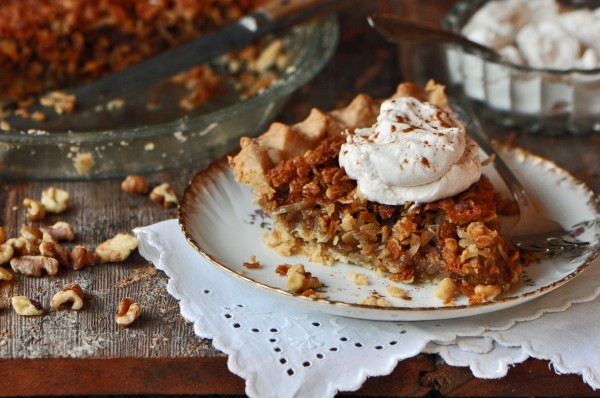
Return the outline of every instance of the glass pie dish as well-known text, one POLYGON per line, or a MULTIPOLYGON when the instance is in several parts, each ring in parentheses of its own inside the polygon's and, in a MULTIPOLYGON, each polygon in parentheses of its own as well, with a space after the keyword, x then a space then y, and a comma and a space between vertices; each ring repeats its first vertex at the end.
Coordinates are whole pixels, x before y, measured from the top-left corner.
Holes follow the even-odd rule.
MULTIPOLYGON (((549 134, 560 134, 567 133, 582 134, 600 131, 600 68, 590 69, 571 69, 565 70, 534 68, 502 61, 488 60, 468 50, 449 44, 444 50, 446 70, 451 91, 465 97, 473 103, 481 116, 507 127, 519 128, 529 132, 542 131, 549 134)), ((487 0, 470 1, 466 0, 458 0, 442 18, 442 24, 445 29, 459 33, 471 17, 487 0)))
POLYGON ((316 75, 329 61, 337 45, 339 30, 336 17, 330 16, 297 26, 278 35, 286 55, 275 80, 267 87, 247 97, 244 89, 229 76, 225 77, 222 92, 198 108, 187 110, 173 106, 181 94, 172 90, 157 90, 161 106, 157 109, 149 106, 147 101, 134 99, 122 108, 117 106, 110 111, 89 110, 80 116, 82 127, 53 129, 51 123, 32 123, 32 127, 0 131, 0 179, 97 179, 160 171, 194 163, 206 165, 233 149, 241 136, 254 135, 262 130, 273 120, 292 93, 316 75))

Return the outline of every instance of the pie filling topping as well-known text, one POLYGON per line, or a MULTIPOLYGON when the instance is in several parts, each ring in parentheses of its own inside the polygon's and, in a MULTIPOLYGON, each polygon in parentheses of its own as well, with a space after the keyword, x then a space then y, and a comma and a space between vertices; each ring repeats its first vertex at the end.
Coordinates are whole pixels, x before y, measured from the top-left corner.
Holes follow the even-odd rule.
POLYGON ((466 135, 464 127, 453 118, 441 86, 431 83, 424 89, 408 82, 400 85, 391 100, 381 102, 360 94, 348 107, 326 113, 315 109, 306 120, 291 126, 276 123, 259 138, 242 138, 242 151, 229 160, 238 181, 252 187, 256 201, 274 220, 277 227, 265 242, 284 255, 303 254, 313 261, 324 263, 343 261, 379 271, 393 282, 413 283, 430 282, 438 284, 435 294, 445 303, 451 303, 459 291, 468 296, 471 305, 491 300, 517 282, 525 262, 516 250, 500 232, 496 206, 497 195, 488 178, 482 175, 476 145, 466 135))

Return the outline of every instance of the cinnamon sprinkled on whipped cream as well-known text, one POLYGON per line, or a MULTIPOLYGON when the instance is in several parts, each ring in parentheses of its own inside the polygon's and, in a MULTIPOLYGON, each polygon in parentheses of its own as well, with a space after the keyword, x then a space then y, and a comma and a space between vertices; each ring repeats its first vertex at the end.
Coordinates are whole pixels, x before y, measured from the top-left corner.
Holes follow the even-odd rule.
POLYGON ((433 104, 422 102, 412 97, 401 97, 383 102, 377 121, 371 128, 358 129, 348 134, 346 143, 342 145, 339 158, 340 166, 344 168, 349 177, 357 181, 360 192, 369 200, 388 205, 399 205, 408 202, 427 203, 455 195, 465 190, 480 178, 481 166, 478 154, 478 147, 467 135, 464 127, 450 115, 433 104))

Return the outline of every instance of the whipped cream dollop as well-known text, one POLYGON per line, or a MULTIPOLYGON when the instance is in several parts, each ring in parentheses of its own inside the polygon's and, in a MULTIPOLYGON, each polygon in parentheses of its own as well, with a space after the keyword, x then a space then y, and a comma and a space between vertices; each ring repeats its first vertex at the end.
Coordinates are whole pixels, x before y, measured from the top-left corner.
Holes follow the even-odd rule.
POLYGON ((564 69, 591 69, 600 67, 600 7, 594 10, 588 9, 565 10, 556 0, 495 0, 487 3, 474 14, 462 30, 463 35, 474 41, 497 50, 507 62, 539 68, 564 69))
POLYGON ((342 145, 339 157, 339 165, 343 167, 350 178, 356 180, 361 194, 371 201, 391 205, 399 205, 407 202, 426 203, 452 196, 465 190, 480 178, 481 166, 478 154, 478 146, 467 135, 464 127, 450 115, 435 105, 420 101, 412 97, 401 97, 383 102, 377 121, 371 128, 358 129, 348 134, 346 143, 342 145))

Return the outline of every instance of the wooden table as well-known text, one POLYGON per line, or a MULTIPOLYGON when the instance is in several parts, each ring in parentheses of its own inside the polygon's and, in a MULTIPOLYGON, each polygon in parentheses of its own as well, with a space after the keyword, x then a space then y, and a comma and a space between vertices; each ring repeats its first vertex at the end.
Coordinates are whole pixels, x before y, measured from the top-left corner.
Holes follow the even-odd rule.
MULTIPOLYGON (((100 265, 80 271, 61 271, 57 277, 34 278, 20 277, 14 282, 0 284, 0 396, 136 394, 194 394, 235 395, 244 393, 244 381, 227 371, 226 357, 212 346, 210 341, 196 338, 191 325, 180 316, 177 302, 166 291, 167 278, 136 253, 123 264, 100 265), (48 312, 44 317, 28 318, 16 316, 10 306, 10 296, 23 293, 46 303, 54 293, 70 282, 79 282, 89 295, 87 306, 82 312, 48 312), (126 296, 136 297, 144 314, 132 328, 120 329, 113 320, 119 300, 126 296)), ((365 92, 375 97, 388 96, 402 79, 396 46, 385 42, 366 25, 365 16, 376 7, 388 8, 390 4, 379 2, 360 2, 358 6, 341 13, 341 42, 335 57, 322 73, 295 94, 278 120, 293 122, 302 119, 312 106, 331 108, 346 104, 357 92, 365 92)), ((557 375, 545 361, 529 360, 512 368, 504 379, 496 380, 476 379, 467 368, 450 367, 434 355, 420 355, 400 363, 391 375, 368 380, 360 391, 351 394, 367 396, 558 396, 600 396, 575 375, 557 375)), ((22 200, 27 197, 38 198, 44 188, 53 185, 71 192, 71 206, 64 215, 48 217, 47 223, 64 218, 75 227, 78 243, 93 247, 116 233, 176 217, 175 209, 166 210, 142 196, 127 195, 120 190, 120 179, 88 182, 4 182, 0 191, 0 225, 4 225, 11 236, 26 222, 22 200)), ((600 135, 551 137, 516 133, 490 126, 489 131, 495 138, 520 146, 554 161, 600 192, 600 135)), ((145 176, 152 185, 168 181, 178 194, 182 192, 190 178, 207 163, 206 159, 188 167, 145 176)), ((450 1, 421 2, 420 16, 435 21, 450 1)))

